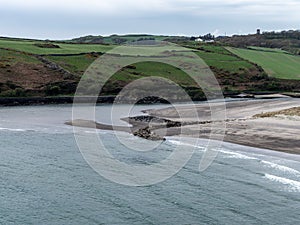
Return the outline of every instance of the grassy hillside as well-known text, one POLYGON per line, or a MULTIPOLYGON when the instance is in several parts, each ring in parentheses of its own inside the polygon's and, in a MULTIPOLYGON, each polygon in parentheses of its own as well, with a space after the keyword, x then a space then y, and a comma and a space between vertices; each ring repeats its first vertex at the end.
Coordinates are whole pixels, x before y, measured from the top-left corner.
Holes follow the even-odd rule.
POLYGON ((234 55, 223 47, 222 46, 208 45, 202 45, 198 50, 197 54, 207 63, 210 67, 225 71, 232 73, 241 73, 246 71, 246 72, 252 69, 256 69, 254 65, 234 55))
POLYGON ((19 52, 1 49, 0 50, 0 97, 14 97, 37 96, 67 94, 71 94, 75 90, 76 84, 76 77, 67 76, 63 73, 57 69, 50 68, 44 63, 40 61, 37 57, 19 52))
POLYGON ((285 53, 284 51, 264 48, 247 49, 231 48, 226 48, 233 53, 241 57, 259 65, 266 71, 269 76, 281 79, 289 79, 300 80, 300 56, 293 55, 285 53))
POLYGON ((95 54, 87 54, 83 55, 65 56, 46 56, 46 58, 53 62, 57 63, 59 65, 69 71, 79 76, 83 75, 84 71, 88 68, 88 66, 94 62, 99 55, 95 54))
MULTIPOLYGON (((250 90, 260 90, 264 89, 268 90, 267 77, 262 70, 253 64, 236 56, 222 46, 206 44, 198 44, 192 43, 184 43, 184 47, 191 48, 199 57, 205 61, 215 74, 221 85, 226 92, 250 90)), ((113 78, 113 82, 109 84, 110 90, 106 89, 108 91, 112 94, 111 90, 120 90, 125 85, 138 78, 150 76, 161 76, 170 79, 184 87, 188 90, 194 92, 196 87, 195 83, 185 74, 182 71, 168 65, 149 62, 146 62, 137 64, 130 68, 125 68, 118 72, 113 78)), ((81 76, 88 67, 98 56, 94 54, 84 54, 86 55, 72 56, 47 56, 48 59, 58 64, 62 67, 80 76, 81 76)), ((137 47, 136 55, 140 52, 142 47, 137 47)), ((155 51, 149 52, 145 52, 146 55, 150 55, 155 53, 155 51)), ((134 54, 134 51, 130 53, 130 55, 134 54)), ((179 57, 178 60, 182 60, 179 57)), ((188 58, 184 60, 189 60, 188 58)))
POLYGON ((278 49, 282 49, 286 51, 296 55, 300 55, 300 30, 288 30, 290 31, 273 32, 262 32, 261 34, 239 35, 235 35, 231 37, 219 37, 218 40, 222 43, 234 47, 240 48, 244 48, 250 46, 278 49))
POLYGON ((106 45, 92 44, 72 44, 60 43, 56 43, 54 44, 60 47, 58 48, 43 48, 35 45, 41 43, 45 43, 46 42, 36 41, 10 40, 0 39, 0 48, 5 48, 12 49, 20 51, 22 51, 34 54, 74 54, 92 52, 105 52, 113 48, 113 46, 106 45))
MULTIPOLYGON (((252 69, 256 69, 254 65, 234 55, 230 52, 221 46, 201 45, 201 47, 194 49, 195 53, 209 65, 212 68, 229 72, 230 73, 242 73, 252 69)), ((73 72, 86 70, 91 63, 96 59, 96 55, 85 54, 87 55, 73 56, 52 56, 46 57, 56 62, 62 66, 71 69, 73 72)), ((144 49, 145 55, 149 56, 155 54, 155 51, 147 51, 144 49)), ((138 52, 143 52, 143 47, 137 47, 135 55, 140 53, 138 52)), ((152 68, 144 68, 150 71, 155 71, 155 64, 152 68)), ((133 56, 134 51, 129 54, 133 56)), ((184 46, 190 48, 192 46, 184 46)), ((166 51, 169 47, 165 47, 166 51)), ((176 76, 176 74, 173 75, 176 76)))
MULTIPOLYGON (((76 44, 57 42, 32 40, 10 39, 0 38, 0 97, 15 96, 45 96, 70 95, 74 94, 78 82, 88 67, 100 56, 109 50, 113 49, 117 45, 89 44, 76 44)), ((300 82, 296 83, 294 81, 277 79, 268 77, 262 68, 255 64, 256 60, 264 62, 266 56, 253 55, 254 58, 253 63, 248 60, 244 60, 245 56, 239 57, 246 50, 248 56, 250 52, 265 54, 273 54, 278 56, 278 60, 282 60, 295 61, 294 64, 287 64, 295 74, 298 69, 298 59, 279 50, 257 49, 253 50, 233 49, 229 49, 217 44, 209 44, 186 41, 180 41, 181 45, 192 50, 196 54, 205 61, 214 73, 225 93, 248 91, 291 91, 300 90, 300 82)), ((151 76, 159 76, 172 80, 180 85, 195 99, 202 99, 204 95, 194 81, 189 78, 185 73, 178 69, 171 66, 159 63, 149 62, 145 62, 135 64, 131 66, 123 68, 113 76, 111 80, 105 85, 102 95, 113 95, 118 94, 121 89, 130 82, 140 78, 151 76)), ((136 56, 141 54, 147 56, 156 56, 157 52, 154 47, 151 51, 146 51, 143 46, 136 46, 132 52, 124 51, 124 55, 136 56)), ((169 54, 177 54, 178 60, 182 60, 183 54, 175 47, 172 52, 168 51, 169 54)), ((133 40, 145 37, 142 35, 128 35, 129 40, 133 40)), ((94 82, 87 80, 89 87, 91 91, 96 88, 94 82)), ((165 46, 167 51, 169 46, 165 46)), ((184 60, 190 60, 188 57, 184 60)), ((277 77, 283 78, 283 75, 277 77)))
POLYGON ((93 36, 91 35, 78 38, 75 38, 67 42, 78 43, 95 43, 100 44, 98 43, 107 44, 126 44, 138 41, 146 41, 153 40, 157 41, 172 40, 189 40, 189 38, 187 37, 181 37, 167 36, 157 35, 137 34, 133 34, 129 35, 113 35, 105 37, 101 36, 93 36))
POLYGON ((261 47, 251 46, 246 47, 249 49, 261 51, 270 52, 284 53, 288 53, 286 54, 290 53, 286 51, 278 48, 269 48, 261 47))

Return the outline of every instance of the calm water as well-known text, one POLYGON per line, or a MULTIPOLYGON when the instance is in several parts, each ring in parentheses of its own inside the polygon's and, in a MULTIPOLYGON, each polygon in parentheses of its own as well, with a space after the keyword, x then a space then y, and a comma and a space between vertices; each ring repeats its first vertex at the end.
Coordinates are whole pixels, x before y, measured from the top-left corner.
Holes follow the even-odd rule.
MULTIPOLYGON (((298 224, 300 219, 300 165, 299 158, 283 154, 269 154, 263 151, 229 144, 225 144, 217 158, 209 169, 202 173, 198 171, 199 161, 203 153, 203 149, 200 145, 196 147, 196 153, 186 166, 177 175, 162 183, 147 187, 129 187, 116 184, 104 179, 91 169, 84 160, 77 147, 71 127, 65 126, 64 122, 71 119, 71 106, 52 106, 1 108, 0 113, 0 224, 294 224, 298 224)), ((116 156, 123 158, 128 158, 141 164, 160 158, 168 154, 179 144, 187 148, 192 148, 187 140, 180 142, 175 138, 171 138, 161 145, 156 153, 130 152, 122 151, 123 147, 115 138, 112 132, 100 132, 116 156)), ((111 106, 99 106, 97 110, 100 122, 109 122, 108 114, 111 106)), ((136 142, 143 141, 126 134, 122 134, 136 142)), ((136 112, 146 107, 139 106, 136 112)))

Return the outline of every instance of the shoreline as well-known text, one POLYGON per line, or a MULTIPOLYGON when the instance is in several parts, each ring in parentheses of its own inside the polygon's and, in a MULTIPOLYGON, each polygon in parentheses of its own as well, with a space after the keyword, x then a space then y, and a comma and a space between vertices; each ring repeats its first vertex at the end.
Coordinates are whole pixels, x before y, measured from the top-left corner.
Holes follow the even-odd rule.
MULTIPOLYGON (((299 161, 300 163, 300 154, 290 153, 275 150, 271 149, 261 148, 244 145, 229 142, 223 141, 221 141, 221 142, 221 146, 223 146, 235 152, 241 153, 258 155, 275 157, 279 158, 283 158, 289 160, 295 161, 299 161)), ((170 137, 166 139, 169 140, 176 140, 176 141, 180 139, 180 137, 173 136, 175 137, 170 137)), ((211 141, 208 139, 198 138, 200 141, 206 144, 206 142, 211 141)), ((215 140, 211 140, 212 141, 216 142, 220 142, 220 141, 215 140)), ((192 138, 194 137, 185 137, 185 139, 192 138)), ((182 143, 185 144, 185 142, 182 143)))
MULTIPOLYGON (((49 105, 53 105, 58 104, 56 105, 67 104, 73 104, 74 100, 74 96, 48 96, 46 97, 0 97, 0 107, 23 106, 32 106, 49 105)), ((293 95, 291 94, 261 93, 245 94, 224 94, 224 99, 237 99, 242 101, 245 100, 266 100, 282 98, 286 97, 286 98, 290 97, 295 99, 300 98, 300 93, 299 95, 295 94, 293 95)), ((169 105, 165 100, 154 97, 148 97, 138 102, 138 104, 164 104, 169 105)), ((106 96, 99 96, 97 99, 97 104, 113 104, 116 98, 116 95, 108 95, 106 96)), ((76 98, 77 103, 91 103, 95 102, 95 97, 91 96, 81 96, 76 98)), ((202 98, 203 99, 194 100, 194 102, 206 102, 206 99, 202 98)), ((185 103, 184 102, 173 99, 172 102, 185 103)))
MULTIPOLYGON (((21 97, 4 97, 0 98, 0 106, 6 107, 7 105, 8 107, 15 106, 30 106, 51 105, 72 104, 73 104, 74 97, 72 96, 61 96, 57 97, 21 97)), ((97 103, 113 103, 115 98, 115 96, 102 96, 98 97, 97 103)), ((81 97, 79 98, 80 102, 84 103, 88 103, 93 102, 94 98, 95 97, 91 97, 87 96, 85 97, 81 97)))
MULTIPOLYGON (((300 107, 300 99, 286 98, 281 99, 266 100, 250 101, 240 101, 226 102, 227 112, 227 116, 224 142, 226 142, 251 147, 300 155, 300 140, 299 136, 300 130, 300 117, 290 117, 281 115, 272 117, 260 118, 254 116, 261 113, 271 112, 289 109, 295 107, 300 107)), ((210 139, 212 125, 216 125, 219 121, 210 121, 210 115, 206 112, 210 109, 208 104, 198 104, 196 107, 201 119, 193 122, 189 116, 190 106, 186 105, 179 106, 175 109, 171 107, 155 110, 144 110, 149 116, 141 116, 126 118, 122 119, 131 124, 132 128, 113 128, 111 127, 107 130, 125 131, 133 134, 136 136, 150 140, 164 140, 165 137, 169 137, 181 135, 187 137, 206 139, 210 139), (177 110, 181 111, 182 115, 186 115, 186 118, 178 118, 177 110), (182 127, 185 129, 184 134, 182 134, 182 127)), ((84 121, 72 121, 66 124, 81 127, 85 127, 103 129, 107 129, 107 126, 90 121, 88 125, 84 121)), ((224 139, 221 136, 218 140, 224 139)), ((214 105, 219 103, 210 103, 214 105)))

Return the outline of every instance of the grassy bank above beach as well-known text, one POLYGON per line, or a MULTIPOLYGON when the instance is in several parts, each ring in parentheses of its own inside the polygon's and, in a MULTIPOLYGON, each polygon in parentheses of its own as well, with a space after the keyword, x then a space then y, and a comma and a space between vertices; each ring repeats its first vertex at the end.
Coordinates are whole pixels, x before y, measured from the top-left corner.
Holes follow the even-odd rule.
MULTIPOLYGON (((108 43, 95 44, 54 41, 29 40, 5 38, 0 38, 0 97, 42 97, 68 95, 72 96, 75 92, 78 83, 91 64, 98 58, 120 45, 108 43)), ((238 94, 244 92, 295 92, 300 91, 300 79, 298 82, 298 74, 300 62, 300 57, 288 54, 283 51, 263 48, 244 49, 228 48, 218 43, 199 43, 192 41, 179 41, 178 45, 193 53, 204 61, 216 77, 225 95, 238 94)), ((180 86, 195 100, 203 100, 205 96, 201 89, 189 76, 179 69, 162 63, 152 62, 141 62, 121 69, 109 80, 102 91, 101 95, 117 95, 122 88, 137 79, 153 76, 165 78, 171 80, 180 86)), ((130 52, 130 57, 141 57, 145 56, 158 57, 156 49, 150 49, 143 46, 135 46, 136 51, 130 52)), ((179 61, 189 62, 190 58, 185 58, 181 52, 182 48, 172 47, 172 51, 166 51, 170 48, 166 45, 162 47, 171 57, 177 57, 179 61)), ((90 82, 88 89, 95 90, 95 82, 90 82)), ((138 36, 130 36, 127 41, 138 40, 138 36)), ((162 36, 156 40, 163 40, 162 36)), ((129 53, 124 52, 124 56, 129 53)), ((198 76, 202 76, 201 71, 198 76)))

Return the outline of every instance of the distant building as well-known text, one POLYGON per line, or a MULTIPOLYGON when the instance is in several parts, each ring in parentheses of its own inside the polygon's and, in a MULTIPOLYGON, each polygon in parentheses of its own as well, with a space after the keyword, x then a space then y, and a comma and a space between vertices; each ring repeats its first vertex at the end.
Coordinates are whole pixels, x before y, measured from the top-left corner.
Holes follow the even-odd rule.
POLYGON ((261 34, 261 30, 259 29, 257 29, 257 35, 260 35, 261 34))
POLYGON ((200 38, 196 38, 195 41, 198 42, 203 42, 203 39, 200 38))
POLYGON ((214 43, 216 41, 214 40, 205 40, 205 43, 214 43))

